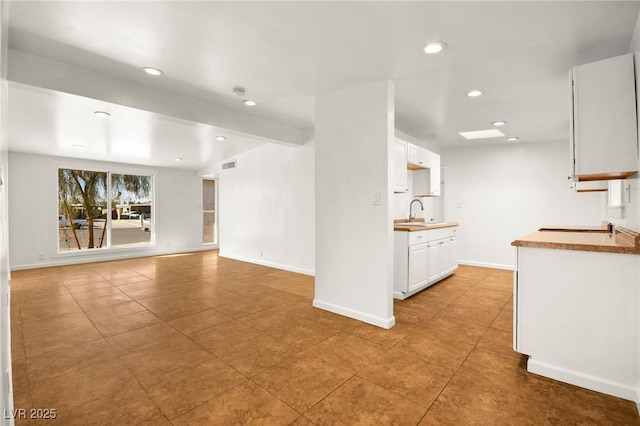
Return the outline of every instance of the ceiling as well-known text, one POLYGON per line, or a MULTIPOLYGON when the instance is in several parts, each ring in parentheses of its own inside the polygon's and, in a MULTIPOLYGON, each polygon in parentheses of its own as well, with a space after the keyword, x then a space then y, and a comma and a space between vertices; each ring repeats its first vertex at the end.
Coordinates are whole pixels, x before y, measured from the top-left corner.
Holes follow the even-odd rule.
POLYGON ((394 81, 396 129, 442 147, 508 143, 504 137, 468 142, 458 132, 490 129, 492 121, 505 120, 502 131, 524 143, 567 140, 569 125, 568 70, 573 66, 628 53, 640 8, 640 1, 470 1, 281 2, 207 1, 76 1, 8 1, 9 150, 15 151, 198 170, 264 143, 303 144, 314 128, 314 103, 317 96, 382 80, 394 81), (444 40, 448 48, 435 56, 422 52, 427 41, 444 40), (153 77, 140 71, 145 65, 161 69, 164 74, 153 77), (474 99, 465 95, 471 89, 483 90, 483 95, 474 99), (233 86, 244 86, 245 96, 233 94, 233 86), (93 115, 97 109, 111 113, 109 119, 93 115), (256 100, 254 108, 243 105, 242 99, 256 100), (215 141, 217 135, 227 136, 226 141, 215 141))

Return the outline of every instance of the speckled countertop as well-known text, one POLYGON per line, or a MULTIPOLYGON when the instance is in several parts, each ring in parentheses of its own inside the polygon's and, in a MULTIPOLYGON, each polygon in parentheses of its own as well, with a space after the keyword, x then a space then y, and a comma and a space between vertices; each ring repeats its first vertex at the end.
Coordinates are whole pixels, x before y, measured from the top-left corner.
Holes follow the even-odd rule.
POLYGON ((616 227, 614 234, 608 233, 565 231, 538 231, 516 240, 511 243, 512 246, 557 249, 587 251, 630 254, 640 254, 640 234, 622 227, 616 227))

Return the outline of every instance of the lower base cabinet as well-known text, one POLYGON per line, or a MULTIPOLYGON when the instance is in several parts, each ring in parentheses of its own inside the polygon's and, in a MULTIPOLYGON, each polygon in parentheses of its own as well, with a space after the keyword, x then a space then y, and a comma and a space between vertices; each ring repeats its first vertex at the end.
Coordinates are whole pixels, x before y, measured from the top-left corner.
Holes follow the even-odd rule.
POLYGON ((528 356, 527 370, 532 373, 625 399, 635 400, 640 374, 638 370, 640 353, 640 291, 637 278, 640 271, 640 259, 638 255, 542 248, 517 247, 517 262, 514 277, 514 350, 528 356))
POLYGON ((448 276, 458 267, 457 252, 457 226, 410 232, 400 231, 394 232, 394 297, 398 299, 404 299, 424 289, 438 281, 448 276))

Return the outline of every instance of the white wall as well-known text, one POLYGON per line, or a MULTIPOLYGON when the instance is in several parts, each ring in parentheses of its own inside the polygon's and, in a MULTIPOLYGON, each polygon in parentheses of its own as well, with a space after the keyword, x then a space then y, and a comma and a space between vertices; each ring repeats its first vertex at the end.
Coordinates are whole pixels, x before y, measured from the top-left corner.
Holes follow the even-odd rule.
POLYGON ((8 223, 8 189, 6 183, 8 181, 7 168, 8 155, 7 150, 8 142, 6 137, 7 103, 6 58, 7 46, 6 3, 1 0, 0 5, 0 112, 0 253, 0 411, 3 415, 0 419, 0 425, 13 425, 13 419, 7 419, 4 413, 10 413, 13 408, 13 399, 11 361, 10 310, 9 268, 8 223))
POLYGON ((292 271, 313 275, 315 271, 315 209, 314 166, 315 143, 311 140, 301 147, 289 147, 273 144, 266 144, 236 156, 236 168, 218 171, 219 205, 219 229, 220 255, 292 271))
POLYGON ((387 328, 394 325, 392 292, 393 286, 393 213, 391 168, 394 136, 394 93, 392 83, 385 81, 322 96, 316 98, 316 205, 316 280, 314 306, 387 328), (373 202, 377 193, 379 204, 373 202))
POLYGON ((550 224, 569 225, 598 225, 605 217, 606 193, 576 193, 570 189, 567 177, 569 173, 568 146, 567 142, 478 146, 442 150, 442 164, 446 166, 447 174, 445 185, 445 220, 460 222, 459 257, 461 263, 503 268, 513 268, 515 261, 515 249, 509 244, 516 239, 538 230, 541 226, 550 224))
MULTIPOLYGON (((202 180, 195 172, 172 169, 158 169, 155 184, 155 214, 153 220, 156 243, 154 247, 148 247, 132 249, 120 249, 97 252, 86 250, 72 256, 57 256, 57 231, 55 227, 57 215, 57 184, 56 165, 82 164, 103 166, 107 163, 88 162, 78 163, 74 160, 11 152, 9 156, 9 221, 11 225, 9 232, 10 261, 12 269, 21 269, 102 260, 190 251, 211 248, 202 245, 202 180), (40 254, 44 254, 44 260, 39 259, 40 254)), ((109 164, 107 167, 140 170, 151 170, 140 167, 121 164, 109 164)))
MULTIPOLYGON (((640 187, 637 173, 633 178, 629 180, 632 189, 631 194, 633 206, 629 206, 625 209, 628 216, 624 226, 637 231, 640 231, 640 187)), ((640 14, 637 21, 633 37, 630 44, 630 52, 634 52, 636 79, 636 97, 640 100, 640 14)), ((638 406, 638 410, 640 413, 640 382, 636 390, 636 402, 638 406)), ((640 110, 638 110, 638 124, 639 128, 638 133, 640 136, 640 110)), ((640 358, 639 356, 637 368, 640 368, 640 358)), ((640 168, 640 158, 639 160, 639 170, 640 168)), ((640 265, 640 256, 638 262, 640 265)), ((638 352, 640 355, 640 348, 638 352)))

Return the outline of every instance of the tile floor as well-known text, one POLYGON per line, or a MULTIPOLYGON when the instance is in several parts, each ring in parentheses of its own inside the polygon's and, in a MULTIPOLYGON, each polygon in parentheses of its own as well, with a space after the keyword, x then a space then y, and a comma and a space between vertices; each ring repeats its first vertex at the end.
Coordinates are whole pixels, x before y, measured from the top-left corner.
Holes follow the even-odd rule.
MULTIPOLYGON (((12 282, 12 321, 13 377, 16 408, 56 409, 56 423, 68 425, 146 424, 151 425, 232 425, 236 424, 295 425, 457 425, 470 424, 507 425, 560 425, 573 424, 640 425, 635 404, 529 374, 524 369, 525 360, 511 349, 512 323, 512 274, 508 271, 461 266, 453 276, 405 301, 395 301, 396 326, 388 331, 311 307, 314 278, 218 257, 217 250, 190 254, 146 258, 14 272, 12 282)), ((17 419, 17 425, 48 422, 17 419)))

